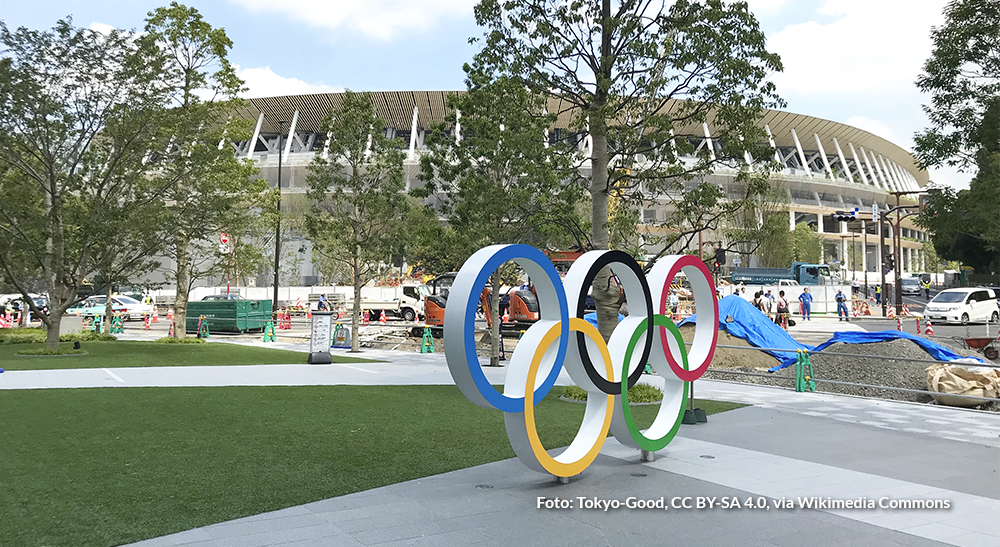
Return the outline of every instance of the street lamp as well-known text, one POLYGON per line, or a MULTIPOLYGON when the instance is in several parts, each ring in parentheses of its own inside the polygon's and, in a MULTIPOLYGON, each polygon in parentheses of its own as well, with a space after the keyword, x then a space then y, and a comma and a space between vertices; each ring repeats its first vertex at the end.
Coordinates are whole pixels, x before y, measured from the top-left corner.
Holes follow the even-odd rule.
POLYGON ((273 315, 277 313, 278 303, 279 276, 281 236, 280 218, 281 210, 281 196, 282 158, 282 140, 283 126, 288 121, 278 121, 278 135, 277 142, 279 155, 277 183, 276 186, 278 191, 276 213, 275 249, 274 260, 274 274, 272 311, 273 315))

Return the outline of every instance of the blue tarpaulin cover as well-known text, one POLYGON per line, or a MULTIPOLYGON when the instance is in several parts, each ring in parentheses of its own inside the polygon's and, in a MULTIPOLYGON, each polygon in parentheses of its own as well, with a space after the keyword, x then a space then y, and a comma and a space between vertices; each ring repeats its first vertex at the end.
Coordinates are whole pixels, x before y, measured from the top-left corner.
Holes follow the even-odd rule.
MULTIPOLYGON (((793 351, 766 351, 783 363, 779 368, 796 363, 796 349, 813 349, 813 347, 801 343, 795 340, 783 329, 775 323, 763 313, 738 295, 731 295, 719 300, 719 328, 734 336, 745 340, 754 347, 763 348, 788 349, 793 351)), ((696 322, 697 313, 681 321, 680 325, 696 322)))
MULTIPOLYGON (((597 318, 597 313, 589 313, 584 315, 584 320, 590 323, 596 328, 598 327, 597 318)), ((617 315, 620 323, 625 317, 621 314, 617 315)))
MULTIPOLYGON (((834 343, 861 344, 888 341, 898 339, 904 339, 911 340, 927 352, 933 359, 941 361, 953 361, 959 359, 970 359, 955 353, 949 349, 924 338, 905 332, 888 330, 886 331, 864 332, 837 332, 826 342, 816 347, 815 351, 821 351, 834 343)), ((772 372, 788 365, 782 365, 768 370, 772 372)), ((977 358, 971 358, 983 362, 982 360, 977 358)))

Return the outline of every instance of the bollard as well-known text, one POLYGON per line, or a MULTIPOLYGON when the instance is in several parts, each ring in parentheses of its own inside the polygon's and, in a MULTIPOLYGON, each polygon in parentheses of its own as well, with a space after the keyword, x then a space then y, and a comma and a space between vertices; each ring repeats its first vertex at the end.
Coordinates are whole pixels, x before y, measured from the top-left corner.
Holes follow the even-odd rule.
POLYGON ((917 335, 921 335, 921 330, 920 317, 918 316, 915 318, 916 322, 916 333, 917 335))
POLYGON ((422 342, 421 347, 421 353, 434 353, 435 351, 433 339, 432 332, 430 327, 425 326, 423 334, 422 342))
POLYGON ((198 338, 207 339, 211 336, 207 325, 207 316, 200 316, 199 319, 197 329, 197 334, 198 338))
POLYGON ((174 335, 174 322, 171 318, 171 323, 169 328, 168 337, 173 339, 174 335))
POLYGON ((813 374, 812 365, 807 352, 802 349, 797 350, 796 371, 796 377, 795 388, 796 392, 815 391, 815 383, 813 379, 813 374))

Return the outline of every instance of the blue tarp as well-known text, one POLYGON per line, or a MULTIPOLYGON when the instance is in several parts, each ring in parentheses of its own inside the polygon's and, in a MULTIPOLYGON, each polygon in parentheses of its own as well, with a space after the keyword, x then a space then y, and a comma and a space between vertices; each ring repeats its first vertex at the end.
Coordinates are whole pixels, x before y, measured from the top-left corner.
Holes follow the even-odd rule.
MULTIPOLYGON (((796 349, 813 349, 813 347, 801 343, 795 340, 783 329, 775 323, 763 313, 738 295, 731 295, 719 300, 719 328, 734 336, 745 340, 754 347, 763 348, 787 349, 793 351, 766 351, 783 363, 779 368, 796 363, 796 349)), ((680 325, 696 322, 697 313, 681 321, 680 325)))
MULTIPOLYGON (((951 361, 969 358, 957 354, 945 347, 924 338, 905 332, 889 330, 885 331, 865 332, 837 332, 826 342, 816 347, 815 351, 821 351, 834 343, 861 344, 888 341, 898 339, 906 339, 915 343, 927 352, 933 359, 941 361, 951 361)), ((772 368, 770 371, 778 370, 784 366, 772 368)), ((981 359, 972 358, 984 363, 981 359)))

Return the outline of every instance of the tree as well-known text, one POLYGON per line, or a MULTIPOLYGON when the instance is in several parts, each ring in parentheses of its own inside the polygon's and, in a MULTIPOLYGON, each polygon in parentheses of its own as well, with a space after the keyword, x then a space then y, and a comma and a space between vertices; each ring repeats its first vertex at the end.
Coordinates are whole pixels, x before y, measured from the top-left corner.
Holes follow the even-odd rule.
POLYGON ((982 142, 979 134, 981 122, 1000 94, 1000 43, 995 39, 1000 33, 1000 0, 951 0, 944 9, 945 25, 932 29, 933 50, 916 82, 920 90, 931 95, 931 104, 922 106, 932 125, 915 135, 915 154, 921 166, 927 168, 944 164, 965 169, 975 165, 982 142))
MULTIPOLYGON (((573 129, 584 134, 590 148, 587 185, 591 200, 591 248, 607 249, 611 243, 609 200, 614 194, 630 207, 642 202, 640 189, 656 196, 676 196, 685 193, 684 182, 724 162, 734 163, 748 152, 754 157, 768 157, 758 143, 768 140, 756 123, 762 108, 781 106, 767 75, 781 68, 779 57, 766 51, 764 35, 743 2, 677 0, 669 5, 643 0, 600 1, 587 3, 550 0, 482 0, 474 10, 478 25, 485 27, 482 50, 474 57, 473 66, 482 72, 508 75, 523 82, 534 93, 554 96, 559 109, 555 114, 573 116, 573 129), (686 137, 696 135, 711 116, 714 139, 699 148, 686 137), (678 161, 678 154, 697 153, 699 158, 693 166, 678 161)), ((593 290, 601 333, 607 338, 617 322, 618 289, 608 281, 612 272, 607 268, 595 278, 593 290)))
POLYGON ((0 63, 0 195, 4 196, 0 212, 0 266, 7 280, 21 292, 35 316, 39 316, 47 329, 46 348, 56 351, 62 314, 75 300, 83 279, 105 263, 100 253, 116 244, 118 235, 105 229, 120 210, 162 194, 168 183, 148 180, 143 174, 150 168, 145 161, 151 144, 158 135, 166 94, 160 75, 165 61, 162 52, 131 34, 115 31, 106 34, 75 27, 69 19, 57 23, 50 31, 10 30, 0 21, 0 40, 5 50, 0 63), (46 291, 50 302, 49 314, 44 316, 27 295, 36 279, 46 291))
POLYGON ((799 262, 816 263, 821 259, 823 240, 812 226, 803 222, 799 222, 791 233, 791 262, 799 262))
MULTIPOLYGON (((423 178, 430 182, 416 194, 425 197, 442 191, 442 213, 447 217, 465 258, 483 246, 502 243, 524 243, 544 247, 557 236, 579 237, 579 222, 575 207, 581 196, 581 187, 564 183, 565 173, 572 167, 566 154, 548 146, 544 138, 547 129, 556 119, 545 111, 547 96, 530 92, 519 79, 485 73, 466 65, 468 93, 450 96, 449 103, 454 110, 448 121, 455 124, 457 112, 461 115, 462 139, 448 135, 444 125, 438 126, 428 142, 429 152, 421 158, 423 178)), ((491 365, 498 366, 501 340, 499 309, 502 271, 498 269, 491 277, 491 365)))
POLYGON ((343 103, 323 120, 320 131, 328 133, 327 156, 317 155, 309 166, 307 198, 311 201, 311 209, 305 216, 305 226, 314 245, 314 251, 330 259, 345 261, 350 268, 354 287, 352 352, 358 352, 358 329, 361 310, 361 286, 381 261, 388 261, 404 231, 403 220, 408 203, 403 174, 403 153, 395 142, 384 137, 385 122, 377 115, 369 94, 348 92, 344 94, 343 103))
POLYGON ((788 213, 770 214, 764 218, 763 230, 764 234, 760 248, 761 262, 761 267, 768 268, 788 268, 792 261, 793 247, 791 233, 788 228, 788 213))
POLYGON ((174 2, 149 13, 146 21, 144 41, 162 49, 169 59, 160 76, 171 91, 171 108, 166 127, 169 136, 157 155, 160 176, 171 183, 171 191, 166 195, 167 211, 163 228, 164 242, 173 261, 171 274, 176 285, 175 312, 175 338, 185 338, 188 295, 195 277, 217 272, 216 242, 220 232, 240 234, 239 228, 259 218, 253 210, 274 198, 267 194, 267 179, 252 179, 258 171, 251 161, 237 158, 230 143, 250 138, 250 128, 248 122, 229 115, 239 104, 237 97, 243 86, 227 56, 232 44, 224 29, 211 27, 196 9, 174 2), (200 262, 208 266, 202 270, 194 267, 200 262))

